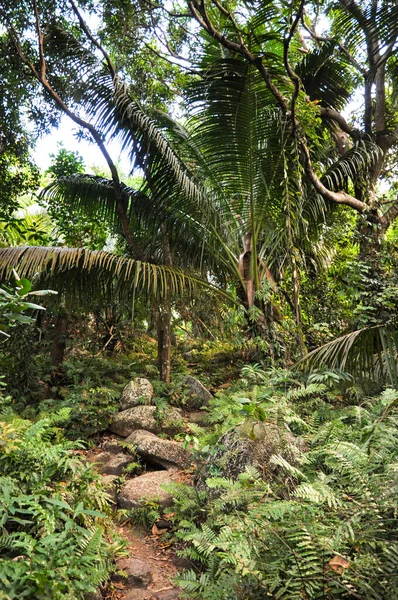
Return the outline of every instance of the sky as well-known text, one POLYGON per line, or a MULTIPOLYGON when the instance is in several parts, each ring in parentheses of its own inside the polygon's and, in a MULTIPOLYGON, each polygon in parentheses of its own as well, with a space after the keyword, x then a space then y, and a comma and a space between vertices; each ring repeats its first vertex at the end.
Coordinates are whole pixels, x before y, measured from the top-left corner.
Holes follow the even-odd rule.
MULTIPOLYGON (((58 153, 58 143, 62 142, 63 146, 68 150, 78 151, 83 157, 86 169, 89 172, 93 166, 107 168, 106 162, 97 146, 86 141, 76 139, 75 135, 77 128, 68 116, 62 116, 59 129, 53 129, 51 133, 39 139, 33 152, 33 156, 36 163, 43 171, 48 168, 52 160, 50 155, 58 153)), ((118 143, 114 142, 106 145, 110 153, 113 160, 116 164, 120 160, 121 168, 123 172, 128 172, 129 168, 129 162, 121 154, 121 150, 118 143)))

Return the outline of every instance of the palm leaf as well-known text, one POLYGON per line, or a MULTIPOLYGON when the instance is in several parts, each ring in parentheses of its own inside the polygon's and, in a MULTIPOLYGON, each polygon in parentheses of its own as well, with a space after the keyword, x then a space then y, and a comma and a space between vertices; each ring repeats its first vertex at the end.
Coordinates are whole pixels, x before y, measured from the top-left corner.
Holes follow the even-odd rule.
POLYGON ((335 53, 336 45, 335 41, 327 41, 307 54, 295 68, 296 73, 299 75, 306 92, 311 100, 319 100, 323 106, 329 107, 339 110, 343 109, 349 99, 354 85, 352 69, 348 63, 346 57, 340 53, 335 53))
POLYGON ((395 328, 385 325, 378 325, 361 329, 342 336, 312 351, 298 363, 312 369, 326 366, 333 369, 338 368, 364 378, 387 379, 393 387, 398 387, 398 332, 395 328))
POLYGON ((361 140, 356 142, 341 158, 328 168, 322 179, 330 189, 335 190, 347 189, 349 181, 355 184, 363 180, 370 167, 380 158, 382 151, 378 145, 369 141, 365 141, 361 140))
POLYGON ((24 246, 15 248, 0 248, 0 280, 8 280, 14 268, 22 278, 36 278, 56 285, 57 291, 64 296, 83 298, 93 301, 99 297, 112 300, 116 298, 123 302, 131 302, 136 289, 152 294, 164 295, 166 289, 170 289, 173 295, 181 294, 198 286, 221 295, 229 300, 233 300, 229 294, 212 286, 205 281, 182 270, 127 258, 103 251, 93 251, 79 248, 31 247, 24 246))

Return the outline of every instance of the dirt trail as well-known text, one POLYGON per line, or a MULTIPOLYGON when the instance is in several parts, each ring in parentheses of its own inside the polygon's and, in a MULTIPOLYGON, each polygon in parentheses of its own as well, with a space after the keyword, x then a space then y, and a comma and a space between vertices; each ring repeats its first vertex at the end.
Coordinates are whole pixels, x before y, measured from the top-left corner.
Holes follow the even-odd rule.
MULTIPOLYGON (((156 524, 152 530, 146 531, 134 525, 133 521, 129 518, 125 523, 115 522, 115 526, 122 538, 127 539, 127 546, 124 553, 127 557, 116 560, 117 569, 128 573, 128 578, 116 574, 112 579, 102 597, 108 600, 174 600, 179 598, 179 590, 174 587, 169 580, 185 567, 184 560, 177 557, 172 545, 165 536, 166 530, 157 529, 156 524)), ((104 454, 104 444, 111 442, 121 443, 119 438, 107 435, 99 441, 98 446, 88 451, 81 452, 87 461, 93 464, 98 472, 102 473, 104 477, 110 477, 104 473, 106 466, 100 459, 104 454)), ((178 479, 189 481, 189 476, 180 472, 174 472, 178 479)), ((115 511, 117 506, 115 497, 115 511)), ((118 478, 116 472, 114 478, 118 478)), ((111 458, 117 456, 113 454, 111 458)), ((127 480, 135 479, 132 477, 127 480)))
POLYGON ((162 541, 160 537, 147 534, 140 529, 131 525, 124 525, 118 529, 122 537, 129 541, 126 550, 131 558, 135 558, 140 560, 147 564, 152 574, 152 582, 144 588, 137 587, 128 589, 122 587, 123 584, 114 584, 115 587, 120 585, 120 600, 170 600, 178 598, 178 591, 170 582, 170 578, 176 575, 179 569, 177 566, 178 559, 171 547, 170 543, 162 541))

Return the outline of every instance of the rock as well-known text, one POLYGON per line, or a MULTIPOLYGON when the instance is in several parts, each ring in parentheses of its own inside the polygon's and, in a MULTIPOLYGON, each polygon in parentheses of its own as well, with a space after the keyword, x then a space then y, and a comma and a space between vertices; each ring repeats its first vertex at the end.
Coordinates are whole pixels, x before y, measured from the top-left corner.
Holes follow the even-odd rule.
POLYGON ((191 361, 194 357, 196 351, 194 350, 189 350, 191 351, 184 352, 182 355, 183 359, 187 361, 191 361))
POLYGON ((147 431, 143 430, 135 430, 125 441, 134 445, 136 453, 153 463, 160 465, 167 469, 185 468, 189 463, 189 454, 182 448, 182 444, 174 441, 162 439, 147 431))
POLYGON ((138 406, 122 411, 115 415, 109 427, 110 431, 114 432, 123 437, 128 437, 134 431, 138 429, 144 429, 154 433, 158 433, 162 431, 171 435, 176 434, 179 430, 179 424, 182 420, 182 413, 177 409, 173 408, 169 408, 164 411, 164 416, 161 422, 156 418, 156 406, 138 406))
POLYGON ((188 423, 192 423, 204 426, 208 424, 208 413, 204 411, 193 411, 186 415, 186 420, 187 418, 188 423))
POLYGON ((212 399, 212 395, 199 380, 189 375, 184 378, 184 383, 188 388, 189 393, 189 397, 187 403, 187 407, 198 408, 208 404, 209 400, 212 399))
POLYGON ((146 404, 150 404, 154 394, 153 387, 149 380, 142 378, 136 378, 128 383, 123 390, 120 401, 121 409, 124 410, 140 405, 140 401, 144 398, 146 404))
POLYGON ((98 472, 102 472, 103 469, 106 464, 112 457, 112 455, 108 452, 101 452, 92 458, 92 462, 95 468, 98 472))
POLYGON ((174 482, 173 475, 177 473, 176 471, 169 471, 164 470, 160 471, 150 472, 127 481, 125 485, 121 488, 118 499, 119 506, 123 509, 129 509, 145 506, 146 500, 151 501, 158 501, 161 506, 166 507, 171 505, 172 501, 172 497, 171 493, 165 491, 161 486, 174 482))
POLYGON ((116 439, 107 439, 102 445, 103 450, 111 454, 118 454, 123 452, 124 450, 122 446, 120 441, 116 439))
MULTIPOLYGON (((229 431, 219 439, 215 451, 202 467, 198 485, 199 489, 208 489, 205 482, 215 468, 219 471, 221 477, 236 479, 239 474, 245 471, 247 466, 253 466, 258 470, 264 479, 268 480, 275 476, 276 469, 270 462, 271 455, 278 454, 294 465, 297 461, 297 456, 305 448, 300 440, 287 430, 272 423, 258 423, 250 426, 250 431, 246 430, 245 426, 229 431), (261 435, 261 439, 253 439, 249 436, 255 432, 261 435)), ((218 496, 219 490, 212 488, 208 490, 210 497, 218 496)))
POLYGON ((103 467, 102 472, 107 475, 120 476, 125 468, 132 462, 132 457, 127 454, 122 453, 113 456, 103 467))
POLYGON ((146 563, 136 558, 124 558, 116 561, 116 566, 118 571, 122 570, 127 574, 125 575, 116 574, 111 577, 115 581, 121 582, 130 586, 135 585, 139 585, 146 586, 152 582, 152 572, 146 563))

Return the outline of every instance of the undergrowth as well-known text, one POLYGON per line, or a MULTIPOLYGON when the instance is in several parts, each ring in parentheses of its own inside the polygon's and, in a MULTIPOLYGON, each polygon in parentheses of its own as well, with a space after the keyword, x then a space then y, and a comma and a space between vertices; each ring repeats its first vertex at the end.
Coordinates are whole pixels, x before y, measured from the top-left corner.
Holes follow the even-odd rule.
POLYGON ((10 407, 10 399, 1 397, 0 432, 0 597, 4 600, 15 600, 23 598, 56 600, 61 599, 83 599, 88 592, 93 592, 107 580, 112 569, 113 557, 121 546, 111 529, 110 512, 107 495, 101 486, 99 476, 83 463, 79 456, 79 443, 64 440, 60 426, 68 417, 66 409, 62 409, 49 417, 33 422, 18 417, 10 407))
MULTIPOLYGON (((176 581, 189 599, 212 600, 257 600, 267 597, 286 600, 327 599, 395 600, 398 587, 398 536, 397 532, 398 462, 398 392, 389 388, 376 398, 359 400, 342 376, 344 391, 335 388, 336 381, 330 377, 307 382, 307 386, 275 372, 265 378, 246 370, 243 384, 233 392, 217 396, 210 406, 208 419, 213 425, 212 430, 194 429, 200 448, 193 454, 198 464, 197 487, 173 486, 177 526, 176 538, 184 547, 181 554, 192 562, 193 568, 180 575, 176 581), (235 430, 255 445, 262 441, 260 424, 264 431, 275 426, 296 436, 297 444, 293 463, 279 453, 262 459, 268 463, 265 475, 252 465, 247 465, 238 476, 229 476, 213 458, 228 431, 235 430), (203 464, 211 465, 213 471, 203 468, 203 464)), ((229 449, 221 447, 221 454, 229 449)))

